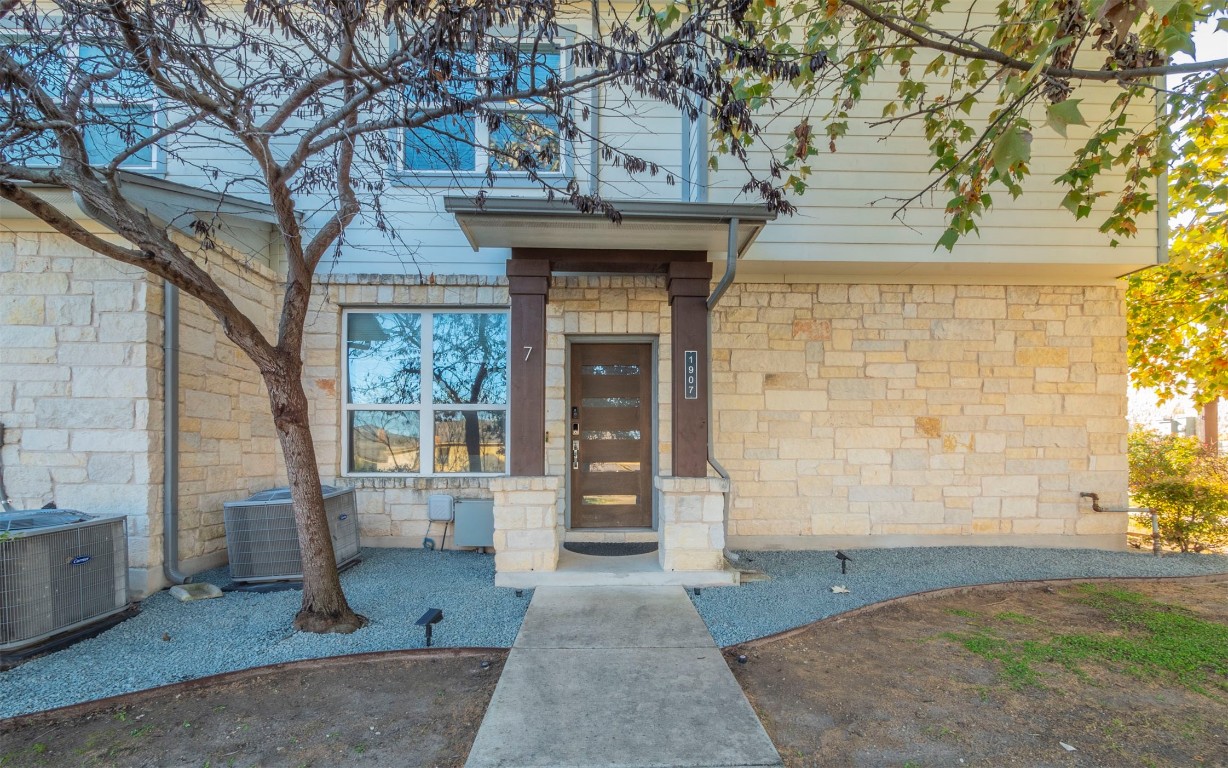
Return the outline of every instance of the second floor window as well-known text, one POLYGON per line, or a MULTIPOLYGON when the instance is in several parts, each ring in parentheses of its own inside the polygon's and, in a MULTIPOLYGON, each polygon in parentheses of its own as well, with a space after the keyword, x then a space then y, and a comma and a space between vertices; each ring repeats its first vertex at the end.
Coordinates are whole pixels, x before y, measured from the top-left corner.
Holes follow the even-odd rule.
MULTIPOLYGON (((403 168, 409 172, 474 173, 533 170, 539 173, 558 173, 564 170, 564 143, 560 135, 558 118, 548 110, 541 98, 485 102, 489 116, 478 117, 471 111, 439 118, 423 126, 404 132, 403 168)), ((462 102, 488 92, 511 93, 542 87, 550 78, 560 78, 565 63, 559 50, 539 48, 536 52, 516 49, 515 64, 508 64, 508 52, 473 54, 459 59, 444 80, 450 94, 462 102)))
MULTIPOLYGON (((122 152, 138 146, 120 165, 127 170, 154 170, 160 161, 156 144, 142 144, 153 136, 157 123, 157 102, 152 85, 124 61, 120 53, 98 46, 74 45, 51 51, 39 49, 28 39, 10 38, 0 42, 6 52, 23 65, 52 100, 62 103, 70 89, 83 78, 96 77, 75 114, 90 162, 95 165, 106 165, 122 152)), ((21 106, 28 97, 21 93, 0 100, 0 131, 14 138, 4 142, 4 160, 33 167, 55 167, 61 162, 57 139, 50 130, 36 128, 47 119, 35 112, 33 106, 21 106)))

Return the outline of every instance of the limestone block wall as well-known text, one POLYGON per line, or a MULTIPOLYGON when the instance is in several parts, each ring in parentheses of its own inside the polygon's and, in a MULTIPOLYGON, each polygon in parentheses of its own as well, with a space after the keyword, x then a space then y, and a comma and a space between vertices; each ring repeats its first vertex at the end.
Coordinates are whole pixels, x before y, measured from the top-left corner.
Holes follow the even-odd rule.
POLYGON ((0 230, 0 419, 8 428, 4 457, 6 486, 17 508, 39 508, 47 502, 92 513, 128 514, 129 558, 134 569, 160 564, 160 527, 149 519, 150 510, 158 508, 161 489, 161 422, 157 368, 161 357, 159 319, 150 312, 151 286, 144 273, 95 254, 56 232, 0 230))
MULTIPOLYGON (((162 284, 137 268, 121 265, 53 232, 13 231, 0 234, 0 419, 9 427, 4 454, 7 487, 19 507, 38 507, 49 501, 88 512, 127 514, 133 589, 141 594, 162 584, 162 297, 162 284)), ((252 365, 224 336, 216 319, 197 300, 181 295, 180 551, 183 569, 188 573, 225 562, 222 503, 274 484, 284 477, 263 387, 252 365)), ((275 275, 266 268, 214 250, 202 262, 243 309, 267 331, 275 329, 275 275)))
MULTIPOLYGON (((431 494, 444 493, 459 498, 491 499, 490 478, 462 477, 344 477, 342 446, 342 310, 349 307, 381 307, 393 311, 406 308, 508 307, 506 278, 459 276, 335 275, 317 289, 308 318, 304 344, 304 382, 311 408, 311 420, 322 482, 355 487, 363 546, 419 547, 428 528, 427 499, 431 494)), ((437 524, 431 531, 437 542, 444 526, 437 524)), ((444 546, 453 546, 450 531, 444 546)))
POLYGON ((664 571, 706 571, 721 570, 724 566, 725 531, 724 518, 724 494, 729 488, 729 482, 719 477, 656 477, 655 484, 661 492, 658 559, 664 571))
MULTIPOLYGON (((238 347, 226 338, 217 320, 201 301, 180 293, 180 422, 179 547, 185 573, 225 562, 224 502, 245 498, 252 492, 287 483, 280 448, 272 423, 267 391, 255 366, 238 347)), ((278 281, 271 269, 242 257, 212 252, 200 260, 207 263, 212 276, 270 339, 276 337, 278 281)), ((156 282, 150 287, 151 310, 161 319, 162 285, 156 282)), ((159 329, 154 341, 162 343, 159 329)))
MULTIPOLYGON (((460 498, 491 498, 490 478, 343 477, 341 412, 342 310, 348 307, 424 308, 447 307, 507 307, 508 297, 505 277, 453 276, 440 275, 417 278, 389 275, 336 275, 317 290, 305 339, 305 384, 312 407, 312 422, 320 470, 325 480, 357 488, 363 543, 379 546, 419 546, 427 528, 427 497, 433 493, 448 493, 460 498)), ((568 470, 566 423, 567 340, 634 335, 658 341, 659 473, 669 473, 671 446, 669 371, 670 312, 664 277, 565 276, 553 278, 546 308, 546 421, 559 427, 547 430, 546 457, 547 474, 563 479, 568 470)), ((565 526, 565 482, 554 486, 556 526, 565 526)))
POLYGON ((495 527, 493 542, 498 585, 500 576, 511 573, 535 571, 553 571, 557 567, 561 538, 556 519, 557 500, 562 477, 504 477, 492 478, 488 481, 493 495, 495 527))
MULTIPOLYGON (((553 278, 546 308, 547 354, 546 367, 546 421, 558 428, 548 430, 546 449, 546 473, 565 478, 570 470, 569 437, 565 432, 568 419, 567 340, 583 341, 585 337, 611 339, 616 336, 633 335, 657 339, 657 421, 656 475, 669 475, 672 465, 671 374, 671 316, 665 276, 567 276, 553 278)), ((565 482, 559 487, 558 526, 565 526, 566 486, 565 482)), ((576 538, 587 540, 622 540, 619 536, 586 534, 576 538)))
POLYGON ((729 523, 730 546, 815 546, 852 541, 865 544, 1000 543, 1124 547, 1125 515, 1094 515, 1078 498, 1079 491, 1096 491, 1113 506, 1126 502, 1126 362, 1122 290, 1111 286, 1062 287, 917 285, 912 286, 737 284, 728 292, 714 318, 714 384, 718 457, 733 477, 733 497, 729 523))

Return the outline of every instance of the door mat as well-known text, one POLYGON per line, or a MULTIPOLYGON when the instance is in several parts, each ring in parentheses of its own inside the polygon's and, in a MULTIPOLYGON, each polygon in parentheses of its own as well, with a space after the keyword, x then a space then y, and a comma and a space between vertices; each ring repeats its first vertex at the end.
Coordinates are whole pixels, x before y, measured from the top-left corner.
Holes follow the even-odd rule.
POLYGON ((599 542, 565 542, 563 546, 567 550, 579 554, 593 556, 627 556, 647 554, 655 551, 659 548, 656 542, 627 542, 621 543, 599 542))

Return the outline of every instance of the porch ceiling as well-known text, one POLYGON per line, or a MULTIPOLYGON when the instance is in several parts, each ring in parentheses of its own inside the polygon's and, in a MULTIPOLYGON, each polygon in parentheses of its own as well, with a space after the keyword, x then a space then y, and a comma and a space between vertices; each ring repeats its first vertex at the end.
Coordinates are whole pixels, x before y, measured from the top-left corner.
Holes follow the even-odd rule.
POLYGON ((487 198, 480 203, 468 197, 445 197, 445 210, 453 215, 474 250, 485 247, 591 250, 698 251, 724 253, 727 247, 729 222, 738 218, 737 245, 740 255, 776 215, 761 205, 675 202, 669 201, 618 201, 612 203, 623 219, 618 223, 611 222, 603 213, 583 214, 566 202, 518 198, 487 198))

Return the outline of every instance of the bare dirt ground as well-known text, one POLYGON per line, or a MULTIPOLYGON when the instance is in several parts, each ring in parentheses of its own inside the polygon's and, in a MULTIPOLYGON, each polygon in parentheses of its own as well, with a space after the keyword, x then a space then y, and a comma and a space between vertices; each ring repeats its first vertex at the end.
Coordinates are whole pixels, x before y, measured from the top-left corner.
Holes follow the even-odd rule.
MULTIPOLYGON (((878 607, 729 651, 730 663, 788 766, 1228 766, 1228 583, 1203 580, 1046 587, 981 588, 878 607)), ((505 662, 506 652, 438 652, 427 655, 385 654, 308 662, 252 671, 134 696, 0 722, 0 765, 4 768, 294 766, 462 766, 505 662)))
POLYGON ((870 608, 854 616, 826 621, 780 639, 767 639, 730 650, 726 656, 788 766, 1029 766, 1228 766, 1228 626, 1228 584, 1149 581, 1096 586, 968 590, 961 593, 870 608), (735 661, 739 652, 750 657, 744 665, 735 661), (1140 598, 1103 590, 1126 590, 1140 598))
POLYGON ((427 654, 383 654, 295 663, 268 671, 248 671, 210 682, 133 695, 125 706, 80 705, 69 710, 0 721, 0 765, 4 768, 87 766, 93 768, 267 766, 461 766, 465 761, 507 656, 505 651, 451 653, 443 651, 427 654))

